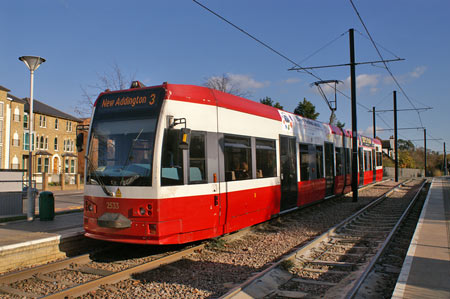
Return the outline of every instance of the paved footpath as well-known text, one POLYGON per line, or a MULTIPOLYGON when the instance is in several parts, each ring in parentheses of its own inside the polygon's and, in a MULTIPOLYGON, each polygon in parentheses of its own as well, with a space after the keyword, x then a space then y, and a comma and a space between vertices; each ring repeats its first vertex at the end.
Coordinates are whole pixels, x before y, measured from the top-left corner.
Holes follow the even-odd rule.
POLYGON ((414 235, 404 263, 395 289, 392 298, 450 298, 450 177, 442 177, 438 178, 434 178, 414 235))

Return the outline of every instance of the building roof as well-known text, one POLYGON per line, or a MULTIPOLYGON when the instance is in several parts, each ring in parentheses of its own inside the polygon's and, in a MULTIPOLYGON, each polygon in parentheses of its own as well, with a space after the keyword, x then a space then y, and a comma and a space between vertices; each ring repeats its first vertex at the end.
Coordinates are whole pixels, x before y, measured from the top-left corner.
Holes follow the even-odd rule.
POLYGON ((3 91, 9 92, 10 90, 0 85, 0 90, 3 91))
POLYGON ((22 104, 26 104, 27 102, 26 100, 19 98, 9 93, 7 95, 8 99, 9 97, 12 101, 17 102, 22 104))
MULTIPOLYGON (((69 120, 78 122, 82 122, 82 120, 71 115, 61 111, 33 98, 33 113, 36 113, 55 117, 69 120)), ((29 112, 29 98, 19 98, 9 93, 8 92, 8 97, 13 101, 19 103, 24 104, 24 110, 25 112, 29 112)))
MULTIPOLYGON (((71 115, 61 111, 46 104, 37 100, 33 99, 33 113, 37 113, 60 118, 74 121, 78 122, 82 122, 82 120, 71 115)), ((27 98, 23 98, 26 102, 24 107, 24 111, 29 112, 29 103, 28 105, 29 99, 27 98)))

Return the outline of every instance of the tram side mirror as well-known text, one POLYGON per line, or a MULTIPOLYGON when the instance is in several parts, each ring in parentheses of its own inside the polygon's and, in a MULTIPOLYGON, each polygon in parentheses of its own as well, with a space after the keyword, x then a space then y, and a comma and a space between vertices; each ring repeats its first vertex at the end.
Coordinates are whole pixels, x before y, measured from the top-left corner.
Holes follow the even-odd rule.
POLYGON ((179 149, 186 150, 190 147, 189 146, 191 135, 191 130, 187 128, 182 128, 181 130, 179 146, 179 149))
POLYGON ((78 153, 79 152, 83 151, 83 147, 84 135, 83 133, 79 133, 77 136, 76 141, 76 145, 78 153))

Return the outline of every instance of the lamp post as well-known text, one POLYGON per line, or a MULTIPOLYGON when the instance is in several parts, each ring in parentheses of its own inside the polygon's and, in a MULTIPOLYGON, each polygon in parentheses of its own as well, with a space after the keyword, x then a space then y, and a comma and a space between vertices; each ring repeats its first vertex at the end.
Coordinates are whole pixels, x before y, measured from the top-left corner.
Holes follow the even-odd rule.
POLYGON ((34 142, 34 139, 32 134, 33 130, 33 92, 34 72, 42 63, 46 61, 45 59, 40 57, 34 56, 20 56, 19 60, 23 61, 30 71, 30 89, 29 112, 29 153, 28 164, 29 182, 27 192, 28 201, 27 218, 28 221, 33 221, 35 212, 35 200, 32 188, 32 176, 33 172, 32 167, 32 146, 34 142))

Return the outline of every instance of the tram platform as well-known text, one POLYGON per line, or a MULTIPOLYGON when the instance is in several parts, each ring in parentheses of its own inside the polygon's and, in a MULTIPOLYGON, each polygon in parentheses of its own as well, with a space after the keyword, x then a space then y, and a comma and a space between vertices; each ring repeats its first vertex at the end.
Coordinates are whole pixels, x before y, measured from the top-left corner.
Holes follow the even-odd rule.
POLYGON ((450 298, 450 177, 441 177, 439 178, 434 178, 412 240, 394 291, 392 298, 450 298))
MULTIPOLYGON (((16 218, 6 217, 2 218, 0 224, 0 274, 13 269, 46 263, 47 261, 65 257, 71 255, 75 245, 83 239, 83 212, 82 214, 83 201, 82 192, 55 192, 55 216, 53 220, 47 221, 42 221, 37 216, 34 221, 28 222, 25 216, 19 216, 20 220, 10 221, 16 218)), ((38 204, 35 211, 38 213, 38 204)))

